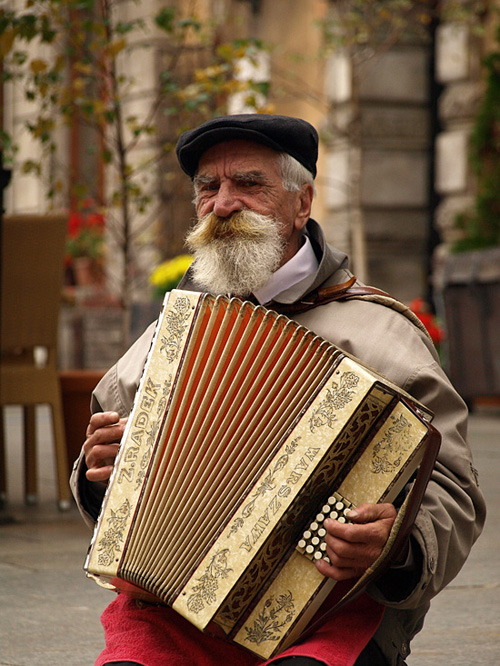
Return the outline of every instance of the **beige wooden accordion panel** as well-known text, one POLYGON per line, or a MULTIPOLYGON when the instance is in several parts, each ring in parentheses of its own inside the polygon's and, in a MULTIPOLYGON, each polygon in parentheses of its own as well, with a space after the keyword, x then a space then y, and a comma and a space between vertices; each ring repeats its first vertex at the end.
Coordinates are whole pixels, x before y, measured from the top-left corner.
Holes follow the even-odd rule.
MULTIPOLYGON (((372 458, 366 454, 402 397, 398 389, 331 344, 283 316, 237 300, 174 290, 166 299, 85 565, 88 574, 99 582, 125 588, 129 583, 171 606, 203 630, 213 621, 251 650, 264 657, 279 648, 279 644, 261 647, 242 639, 243 625, 278 570, 285 571, 301 529, 317 510, 317 503, 353 476, 358 459, 369 470, 372 458)), ((419 415, 399 473, 399 489, 419 462, 416 453, 426 434, 425 423, 419 415)), ((370 502, 386 497, 394 483, 391 474, 370 502)))

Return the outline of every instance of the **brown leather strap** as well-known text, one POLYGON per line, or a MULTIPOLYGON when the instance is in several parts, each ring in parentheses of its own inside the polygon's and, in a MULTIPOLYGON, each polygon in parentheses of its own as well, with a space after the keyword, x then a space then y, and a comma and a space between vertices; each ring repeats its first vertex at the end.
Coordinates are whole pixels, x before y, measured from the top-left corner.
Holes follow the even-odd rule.
POLYGON ((305 312, 314 308, 334 301, 371 295, 389 297, 387 293, 375 288, 367 286, 355 286, 356 278, 354 275, 346 282, 335 285, 329 287, 319 288, 310 293, 303 299, 291 304, 285 304, 272 301, 265 306, 281 314, 289 316, 305 312))
POLYGON ((344 283, 337 284, 329 287, 319 288, 316 291, 317 297, 321 300, 327 299, 331 297, 336 297, 345 293, 348 289, 352 288, 356 281, 356 277, 352 276, 349 280, 344 283))
POLYGON ((329 287, 321 288, 317 290, 318 297, 321 302, 329 302, 329 300, 335 300, 344 297, 364 295, 372 295, 389 296, 388 293, 376 288, 369 286, 355 286, 356 279, 355 275, 347 281, 347 282, 329 287))
POLYGON ((425 327, 416 315, 407 306, 393 298, 388 293, 373 287, 361 285, 355 285, 356 278, 354 276, 344 283, 323 288, 319 288, 307 295, 303 300, 290 304, 285 304, 272 301, 266 304, 267 308, 292 318, 293 316, 334 301, 342 300, 346 301, 359 298, 378 303, 396 310, 407 318, 429 338, 429 334, 425 327))

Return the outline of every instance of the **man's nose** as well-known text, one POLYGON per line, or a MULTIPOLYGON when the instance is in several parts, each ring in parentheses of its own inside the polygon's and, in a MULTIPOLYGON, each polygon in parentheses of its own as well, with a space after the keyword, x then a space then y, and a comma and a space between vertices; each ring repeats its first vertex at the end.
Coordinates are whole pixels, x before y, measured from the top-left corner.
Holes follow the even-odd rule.
POLYGON ((231 183, 226 182, 222 182, 219 187, 217 194, 214 200, 213 212, 220 217, 227 217, 233 213, 242 209, 243 205, 239 196, 237 189, 233 187, 231 183))

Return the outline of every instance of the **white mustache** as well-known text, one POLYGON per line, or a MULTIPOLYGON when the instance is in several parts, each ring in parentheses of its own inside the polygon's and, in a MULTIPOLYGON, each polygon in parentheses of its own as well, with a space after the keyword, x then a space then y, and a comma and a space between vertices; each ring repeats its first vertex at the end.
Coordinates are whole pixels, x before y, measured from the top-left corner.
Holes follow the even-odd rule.
POLYGON ((241 210, 226 218, 222 218, 213 213, 205 215, 188 234, 186 240, 189 247, 194 250, 198 247, 210 242, 234 238, 264 241, 275 235, 274 229, 278 223, 271 217, 262 215, 249 210, 241 210))
POLYGON ((276 220, 251 211, 239 211, 228 218, 221 218, 211 213, 200 220, 187 236, 186 243, 196 257, 192 267, 194 279, 214 293, 229 293, 241 296, 246 296, 263 286, 268 282, 272 274, 280 265, 285 245, 279 231, 279 226, 276 220))

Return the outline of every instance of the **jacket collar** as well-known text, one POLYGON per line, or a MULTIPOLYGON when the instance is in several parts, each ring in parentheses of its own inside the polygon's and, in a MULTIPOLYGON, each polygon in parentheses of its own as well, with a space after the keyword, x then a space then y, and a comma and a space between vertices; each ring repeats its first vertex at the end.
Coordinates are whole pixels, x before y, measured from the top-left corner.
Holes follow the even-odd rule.
MULTIPOLYGON (((342 268, 347 268, 348 264, 348 258, 346 254, 334 248, 327 243, 320 225, 310 217, 304 231, 308 235, 319 262, 319 266, 317 271, 274 297, 273 301, 284 304, 291 304, 303 298, 309 293, 321 285, 337 271, 342 268)), ((340 276, 338 282, 342 281, 346 277, 340 276)))

